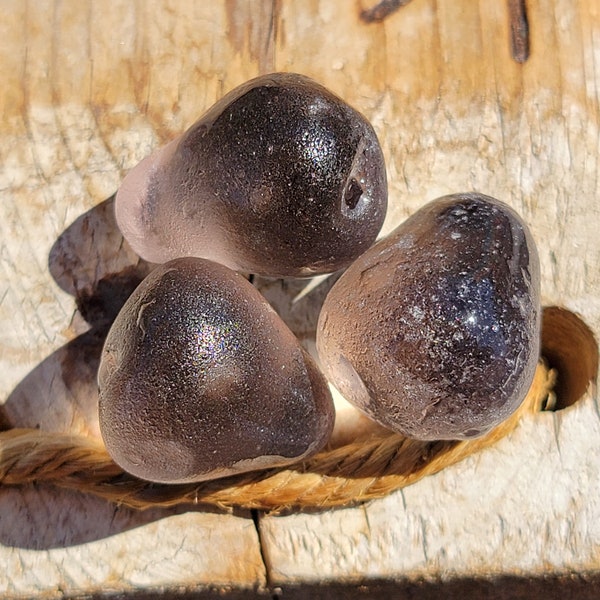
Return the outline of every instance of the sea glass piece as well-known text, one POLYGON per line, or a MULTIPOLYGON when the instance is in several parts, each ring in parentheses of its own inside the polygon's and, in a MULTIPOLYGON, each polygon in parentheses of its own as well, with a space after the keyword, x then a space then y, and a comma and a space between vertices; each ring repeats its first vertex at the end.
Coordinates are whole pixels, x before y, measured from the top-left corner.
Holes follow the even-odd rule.
POLYGON ((427 204, 357 260, 334 285, 326 299, 318 322, 317 347, 325 374, 348 400, 382 425, 419 440, 466 439, 481 435, 507 418, 521 404, 531 384, 538 359, 540 334, 540 270, 536 246, 526 225, 513 210, 496 199, 473 193, 450 195, 427 204))
POLYGON ((116 196, 116 219, 123 234, 138 254, 150 262, 161 263, 182 256, 199 256, 220 262, 238 271, 273 276, 308 276, 335 271, 349 264, 373 243, 384 221, 387 205, 387 187, 384 160, 377 136, 366 118, 318 83, 298 74, 277 73, 256 78, 226 94, 188 131, 140 163, 125 178, 116 196))
POLYGON ((312 455, 325 444, 332 430, 334 416, 332 400, 326 380, 288 328, 254 287, 240 275, 219 264, 199 258, 182 258, 157 267, 132 294, 112 325, 104 346, 99 371, 99 412, 101 433, 111 457, 126 471, 146 480, 168 483, 179 483, 205 480, 257 469, 290 464, 312 455))

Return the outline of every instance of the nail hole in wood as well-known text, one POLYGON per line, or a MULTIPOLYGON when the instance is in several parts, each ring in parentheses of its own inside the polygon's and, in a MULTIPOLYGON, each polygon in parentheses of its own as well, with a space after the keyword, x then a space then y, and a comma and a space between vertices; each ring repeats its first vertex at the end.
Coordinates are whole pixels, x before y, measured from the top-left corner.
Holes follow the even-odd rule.
POLYGON ((563 308, 554 306, 544 308, 542 322, 541 351, 544 358, 557 373, 557 379, 555 387, 556 401, 554 406, 548 410, 559 410, 569 407, 582 398, 591 385, 595 384, 598 374, 599 354, 598 345, 590 328, 575 314, 563 308))

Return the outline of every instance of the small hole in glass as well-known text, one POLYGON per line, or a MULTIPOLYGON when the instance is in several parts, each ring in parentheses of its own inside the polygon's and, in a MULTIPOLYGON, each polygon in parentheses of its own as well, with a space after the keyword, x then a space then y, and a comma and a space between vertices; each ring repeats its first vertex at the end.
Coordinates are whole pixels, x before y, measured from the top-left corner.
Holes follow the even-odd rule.
POLYGON ((354 209, 357 205, 363 193, 363 190, 361 186, 356 180, 357 179, 352 178, 348 184, 346 188, 344 200, 345 204, 351 209, 354 209))

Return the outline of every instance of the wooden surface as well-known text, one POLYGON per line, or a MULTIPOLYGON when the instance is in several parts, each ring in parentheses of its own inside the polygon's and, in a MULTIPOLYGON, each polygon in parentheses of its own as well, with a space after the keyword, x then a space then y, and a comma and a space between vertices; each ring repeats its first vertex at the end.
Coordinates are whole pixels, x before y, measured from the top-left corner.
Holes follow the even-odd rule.
MULTIPOLYGON (((125 172, 156 147, 187 127, 222 94, 250 77, 274 70, 297 71, 316 78, 371 118, 386 154, 390 191, 388 231, 428 199, 447 193, 475 189, 507 201, 523 215, 538 242, 542 266, 543 303, 577 314, 598 338, 600 334, 600 187, 599 183, 600 7, 585 0, 527 1, 531 30, 531 58, 522 66, 511 59, 506 5, 496 0, 415 0, 379 24, 367 25, 358 17, 367 0, 175 2, 46 1, 0 0, 0 117, 0 174, 0 376, 1 424, 97 435, 94 376, 105 318, 124 285, 110 276, 123 271, 140 276, 146 271, 116 231, 109 202, 125 172)), ((235 590, 269 590, 314 584, 424 579, 433 582, 500 575, 505 583, 551 575, 568 587, 570 572, 591 578, 600 568, 600 427, 595 387, 594 341, 576 332, 570 318, 558 322, 568 332, 554 348, 555 330, 546 331, 556 364, 577 366, 560 391, 571 406, 524 421, 514 434, 489 450, 384 499, 355 508, 312 514, 257 516, 184 510, 133 512, 87 496, 39 486, 0 489, 0 594, 25 597, 230 587, 235 590)), ((298 306, 279 304, 307 340, 314 322, 310 298, 298 306)), ((562 594, 558 584, 545 593, 562 594)))

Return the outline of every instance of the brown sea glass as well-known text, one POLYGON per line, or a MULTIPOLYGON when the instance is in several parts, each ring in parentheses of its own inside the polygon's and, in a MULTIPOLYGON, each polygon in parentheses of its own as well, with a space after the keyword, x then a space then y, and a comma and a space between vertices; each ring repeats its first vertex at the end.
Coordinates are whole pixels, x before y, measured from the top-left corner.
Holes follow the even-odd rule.
POLYGON ((224 96, 184 134, 140 163, 126 176, 116 196, 116 218, 121 231, 137 253, 150 262, 161 263, 182 256, 197 256, 212 259, 239 271, 270 276, 308 276, 337 270, 352 262, 374 242, 384 220, 387 206, 387 188, 384 159, 376 134, 366 118, 318 83, 298 74, 276 73, 253 79, 224 96))
POLYGON ((318 323, 317 346, 325 374, 347 399, 379 423, 405 435, 422 440, 471 438, 483 434, 508 417, 521 404, 533 379, 539 353, 540 327, 540 271, 536 246, 523 220, 507 205, 478 193, 450 195, 429 203, 365 253, 338 280, 326 298, 318 323))
POLYGON ((132 294, 117 317, 105 342, 99 372, 100 401, 99 410, 101 432, 107 448, 114 460, 128 472, 147 480, 170 483, 200 481, 256 469, 289 464, 310 456, 325 444, 332 430, 334 416, 332 400, 326 380, 291 332, 254 287, 240 275, 217 263, 197 258, 182 258, 157 267, 132 294))

